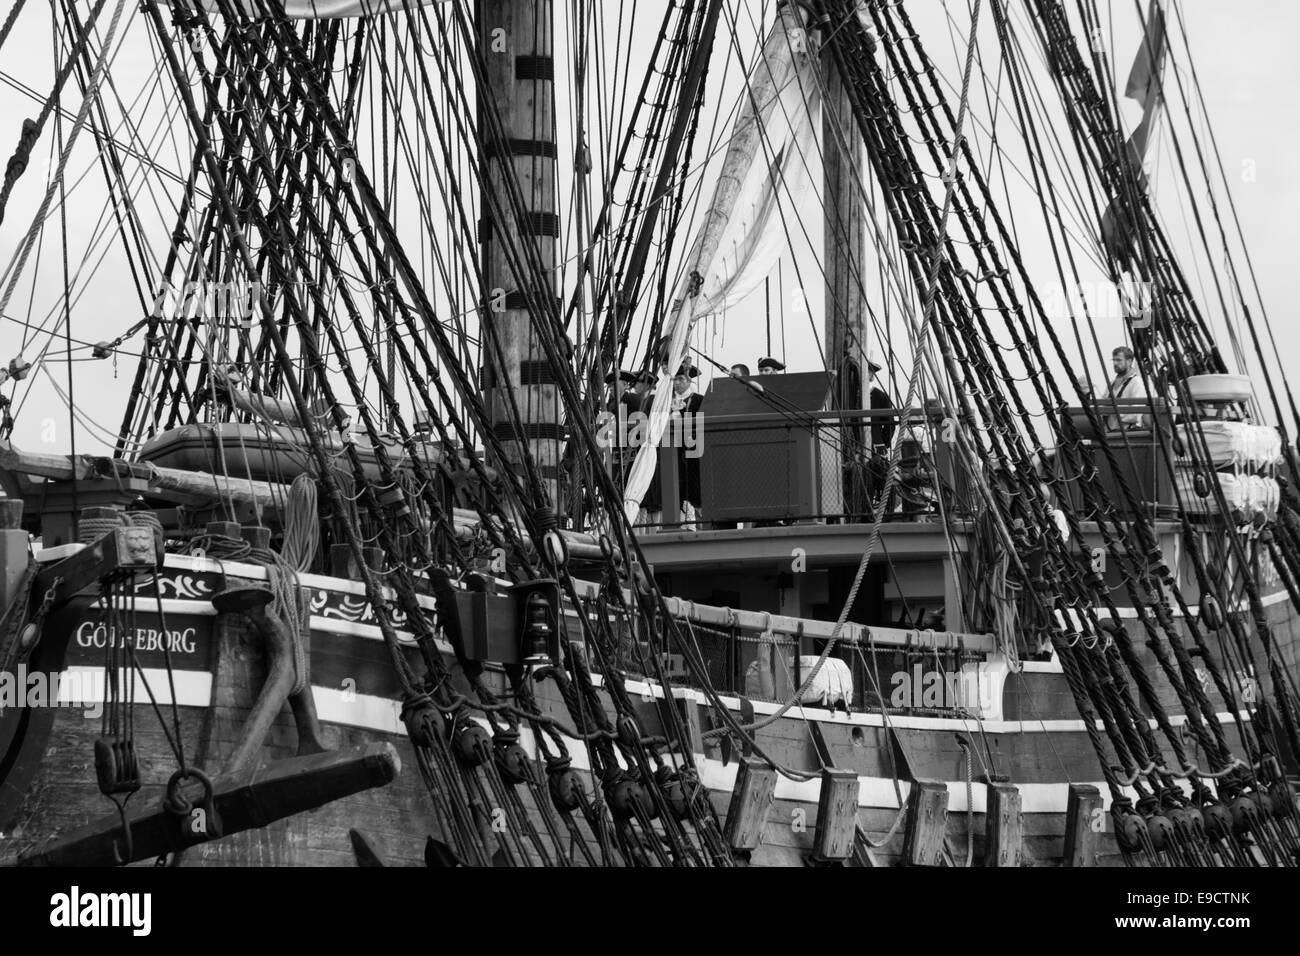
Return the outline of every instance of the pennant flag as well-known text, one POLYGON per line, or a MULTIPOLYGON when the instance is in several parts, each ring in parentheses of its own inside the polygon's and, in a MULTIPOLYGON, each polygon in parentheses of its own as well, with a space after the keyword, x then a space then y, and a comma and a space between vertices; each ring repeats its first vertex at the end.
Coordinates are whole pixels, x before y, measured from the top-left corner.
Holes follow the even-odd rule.
MULTIPOLYGON (((1166 49, 1166 35, 1164 13, 1158 0, 1150 0, 1142 43, 1136 56, 1125 87, 1125 96, 1135 100, 1143 106, 1143 117, 1125 144, 1126 159, 1136 178, 1135 186, 1138 191, 1146 192, 1147 182, 1143 167, 1146 151, 1159 113, 1161 80, 1166 49)), ((1102 242, 1109 254, 1123 266, 1136 259, 1136 244, 1132 241, 1136 225, 1121 208, 1124 197, 1119 197, 1109 204, 1102 218, 1101 227, 1102 242)))

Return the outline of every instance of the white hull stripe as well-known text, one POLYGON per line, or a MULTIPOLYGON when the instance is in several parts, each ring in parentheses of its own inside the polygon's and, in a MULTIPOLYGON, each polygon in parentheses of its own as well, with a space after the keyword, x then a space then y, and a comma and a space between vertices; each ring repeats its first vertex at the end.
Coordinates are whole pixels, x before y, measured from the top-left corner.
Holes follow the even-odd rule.
MULTIPOLYGON (((395 735, 406 733, 399 716, 401 702, 329 688, 313 687, 319 719, 395 735)), ((98 720, 98 714, 88 710, 101 701, 98 689, 102 688, 103 669, 98 667, 71 667, 61 676, 59 700, 62 707, 86 706, 86 720, 98 720)), ((1068 797, 1068 783, 1018 784, 1024 813, 1065 813, 1068 797)), ((176 699, 179 706, 205 707, 211 699, 211 675, 200 672, 175 672, 176 699)), ((859 776, 859 808, 898 809, 895 782, 889 778, 859 776)), ((721 761, 696 753, 695 759, 703 783, 712 791, 730 793, 734 788, 738 765, 735 761, 724 766, 721 761)), ((817 804, 820 790, 820 780, 798 781, 778 777, 774 795, 777 799, 817 804)), ((144 676, 160 705, 172 703, 165 670, 144 669, 144 676)), ((947 781, 950 813, 967 811, 966 782, 947 781)), ((567 742, 575 770, 590 772, 587 750, 579 741, 567 742)), ((977 783, 971 785, 973 812, 985 813, 987 787, 977 783)), ((521 728, 521 744, 532 758, 538 754, 533 736, 527 728, 521 728)), ((137 682, 137 702, 147 705, 148 697, 141 682, 137 682)), ((1095 783, 1107 807, 1111 798, 1104 783, 1095 783)), ((897 786, 905 802, 910 791, 910 783, 900 781, 897 786)), ((485 719, 475 718, 486 729, 491 730, 485 719)))
MULTIPOLYGON (((400 719, 400 701, 337 689, 313 686, 318 716, 324 721, 396 735, 406 733, 400 719)), ((102 701, 103 667, 72 667, 64 672, 68 679, 60 681, 60 703, 64 706, 84 706, 89 708, 102 701)), ((1018 784, 1025 813, 1065 813, 1069 783, 1018 784)), ((208 672, 174 672, 178 706, 205 707, 211 702, 212 682, 208 672)), ((892 778, 860 776, 859 807, 896 809, 898 805, 892 778)), ((712 790, 730 793, 734 787, 738 765, 734 761, 725 767, 720 760, 695 754, 702 781, 712 790)), ((794 781, 779 776, 775 793, 777 799, 817 803, 821 781, 794 781)), ((166 670, 145 668, 143 673, 159 704, 171 704, 166 670)), ((947 781, 950 812, 965 812, 967 808, 965 781, 947 781)), ((590 770, 585 746, 577 741, 568 742, 575 769, 590 770)), ((984 813, 987 787, 976 783, 970 786, 974 812, 984 813)), ((537 752, 530 730, 521 727, 521 743, 533 757, 537 752)), ((142 682, 137 682, 137 704, 149 704, 142 682)), ((1109 807, 1109 792, 1104 783, 1093 782, 1109 807)), ((911 785, 899 782, 902 798, 906 801, 911 785)), ((948 730, 961 726, 961 721, 942 721, 948 730)), ((486 719, 474 718, 489 730, 486 719)), ((98 714, 87 713, 87 719, 98 719, 98 714)))
MULTIPOLYGON (((985 720, 981 722, 975 718, 937 717, 897 715, 889 718, 888 725, 898 729, 947 731, 979 730, 985 733, 998 734, 1081 732, 1086 727, 1081 719, 1038 720, 985 720)), ((788 712, 796 719, 801 716, 822 722, 868 727, 885 726, 885 718, 880 713, 845 713, 806 705, 788 712)), ((313 615, 310 623, 313 630, 377 641, 384 640, 378 626, 313 615)), ((193 614, 215 614, 210 602, 174 599, 163 599, 164 613, 193 614)), ((641 696, 647 701, 664 695, 660 684, 644 681, 629 680, 625 683, 630 694, 641 696)), ((706 705, 708 700, 702 691, 691 688, 673 687, 673 696, 706 705)), ((781 705, 773 702, 752 701, 755 713, 763 716, 773 714, 781 705)), ((739 712, 739 697, 719 694, 719 699, 731 710, 739 712)), ((441 653, 449 657, 454 653, 449 643, 438 638, 435 643, 441 653)), ((1185 715, 1170 715, 1170 723, 1176 727, 1186 723, 1185 715)), ((1046 672, 1052 672, 1060 666, 1054 661, 1037 664, 1046 672)), ((401 643, 414 645, 414 639, 409 633, 398 631, 401 643)), ((1222 723, 1231 723, 1232 715, 1228 712, 1222 712, 1217 716, 1222 723)), ((603 683, 601 675, 593 675, 593 682, 599 687, 603 683)), ((1152 729, 1158 729, 1157 723, 1152 719, 1148 722, 1152 729)), ((145 598, 140 610, 148 610, 148 602, 145 598)), ((1240 714, 1244 720, 1249 720, 1249 714, 1244 711, 1240 714)), ((205 701, 189 705, 207 706, 205 701)), ((1105 726, 1098 720, 1098 730, 1105 726)), ((317 688, 318 694, 328 689, 317 688)))
MULTIPOLYGON (((402 732, 399 701, 344 689, 313 685, 320 719, 352 726, 392 733, 402 732)), ((1000 721, 899 715, 889 717, 887 726, 900 730, 1018 734, 1083 732, 1086 724, 1080 719, 1032 721, 1000 721)), ((65 669, 72 679, 60 679, 60 703, 79 703, 102 701, 103 667, 78 664, 65 669)), ((206 707, 210 705, 212 678, 208 671, 173 670, 179 706, 206 707)), ((821 708, 805 706, 788 711, 791 720, 803 718, 829 724, 870 727, 886 727, 885 717, 878 712, 846 714, 821 708)), ((166 669, 143 668, 144 680, 137 683, 136 701, 147 705, 146 682, 159 702, 171 703, 166 669)), ((629 693, 649 701, 652 696, 663 696, 660 686, 631 680, 625 682, 629 693)), ((674 697, 705 703, 703 692, 688 688, 674 688, 674 697)), ((767 716, 780 709, 777 703, 753 701, 754 713, 767 716)), ((738 697, 719 696, 727 708, 738 713, 740 709, 738 697)), ((313 628, 324 622, 340 628, 365 626, 333 621, 323 622, 313 618, 313 628)), ((1186 723, 1186 715, 1169 715, 1170 724, 1177 727, 1186 723)), ((1231 723, 1233 718, 1227 711, 1216 714, 1221 723, 1231 723)), ((591 675, 596 686, 603 684, 601 675, 591 675)), ((1159 729, 1155 719, 1148 720, 1152 730, 1159 729)), ((1249 713, 1241 712, 1242 720, 1249 721, 1249 713)), ((1098 730, 1105 726, 1098 720, 1098 730)))

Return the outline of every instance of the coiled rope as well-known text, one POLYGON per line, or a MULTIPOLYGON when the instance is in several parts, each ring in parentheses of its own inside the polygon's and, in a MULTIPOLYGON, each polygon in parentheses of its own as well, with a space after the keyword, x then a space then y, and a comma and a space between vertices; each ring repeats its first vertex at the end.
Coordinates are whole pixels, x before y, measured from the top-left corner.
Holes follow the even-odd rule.
POLYGON ((285 565, 297 571, 308 571, 315 560, 319 546, 320 528, 317 505, 317 488, 315 480, 308 473, 302 473, 295 477, 290 487, 285 507, 283 524, 284 539, 280 555, 285 565))

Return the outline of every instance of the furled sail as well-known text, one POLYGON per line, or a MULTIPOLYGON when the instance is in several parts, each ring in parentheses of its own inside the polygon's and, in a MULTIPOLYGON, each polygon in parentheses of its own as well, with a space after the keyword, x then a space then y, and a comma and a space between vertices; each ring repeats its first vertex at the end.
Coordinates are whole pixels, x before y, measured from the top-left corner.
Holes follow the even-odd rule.
POLYGON ((664 325, 665 348, 649 420, 647 440, 640 446, 624 492, 624 508, 629 520, 635 520, 654 471, 658 446, 668 421, 674 371, 684 362, 693 328, 703 316, 721 312, 744 299, 772 271, 787 244, 779 206, 795 207, 811 196, 813 187, 807 159, 815 152, 813 139, 821 102, 818 66, 801 11, 793 4, 784 5, 747 77, 746 98, 738 112, 719 179, 686 261, 686 286, 664 325))

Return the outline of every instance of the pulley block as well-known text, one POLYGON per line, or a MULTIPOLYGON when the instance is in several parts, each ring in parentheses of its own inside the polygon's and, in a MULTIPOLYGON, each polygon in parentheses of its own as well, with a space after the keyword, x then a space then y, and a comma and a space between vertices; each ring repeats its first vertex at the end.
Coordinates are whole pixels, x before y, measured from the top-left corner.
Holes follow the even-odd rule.
POLYGON ((102 737, 94 741, 94 759, 97 779, 100 790, 104 795, 126 794, 133 793, 139 790, 141 786, 138 764, 133 741, 102 737))
POLYGON ((453 730, 453 751, 460 762, 468 769, 481 765, 491 750, 491 741, 488 731, 472 720, 460 718, 453 730))
POLYGON ((622 774, 613 782, 606 785, 606 791, 612 813, 617 820, 630 820, 637 816, 638 808, 643 816, 654 818, 656 812, 653 801, 639 781, 626 774, 622 774))
POLYGON ((510 784, 519 784, 527 782, 531 777, 531 764, 527 754, 518 741, 518 735, 513 733, 499 733, 494 737, 493 748, 495 763, 504 781, 510 784))
POLYGON ((570 813, 580 808, 584 794, 584 790, 579 774, 570 768, 570 761, 566 758, 548 759, 547 766, 548 787, 555 807, 560 813, 570 813))
POLYGON ((409 697, 403 703, 400 715, 413 745, 425 748, 431 747, 444 735, 445 725, 442 714, 429 696, 425 694, 409 697))

